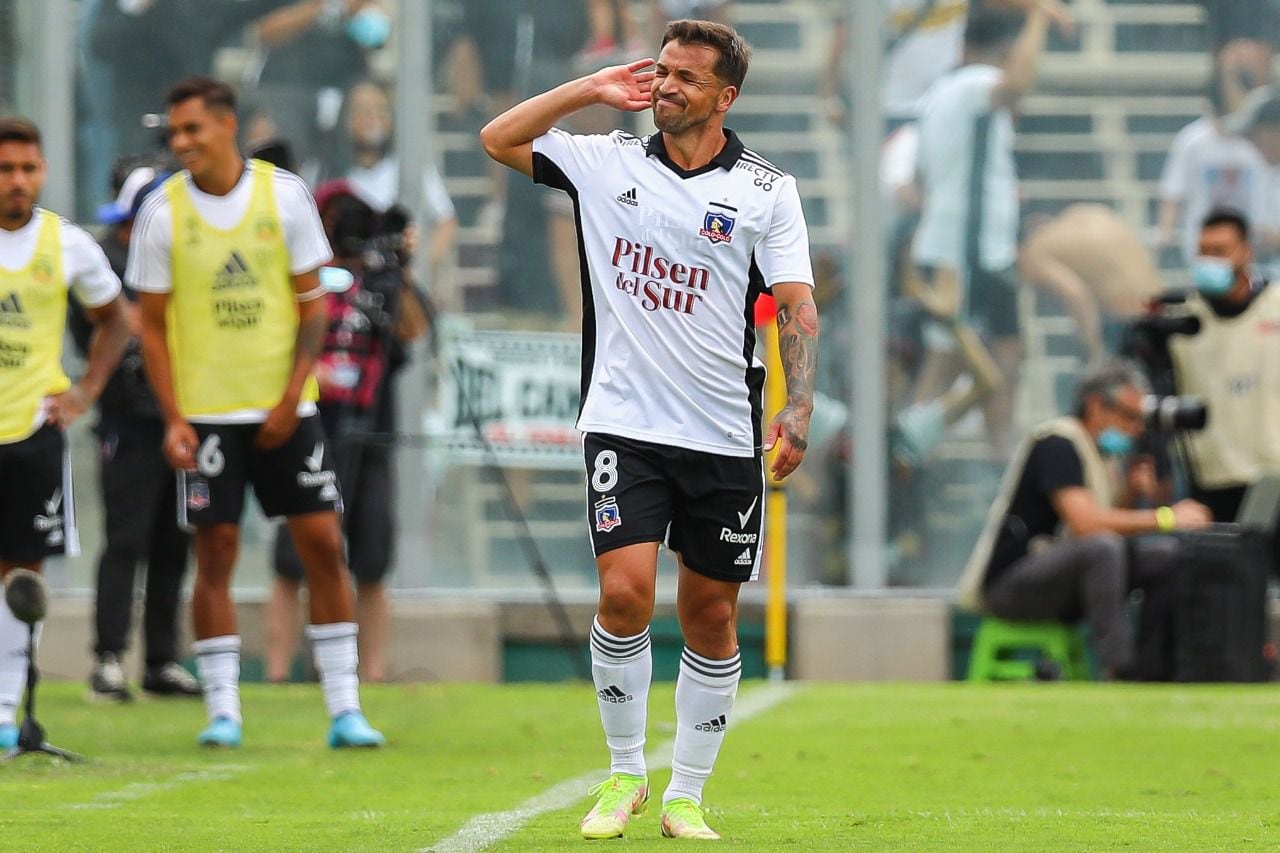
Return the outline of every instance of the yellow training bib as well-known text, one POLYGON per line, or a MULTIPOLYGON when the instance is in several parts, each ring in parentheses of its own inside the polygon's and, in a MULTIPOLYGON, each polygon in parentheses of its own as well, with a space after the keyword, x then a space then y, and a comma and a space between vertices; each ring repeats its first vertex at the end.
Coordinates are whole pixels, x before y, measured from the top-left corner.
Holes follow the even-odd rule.
MULTIPOLYGON (((171 257, 172 291, 167 314, 168 340, 176 399, 181 414, 187 418, 253 409, 269 409, 280 403, 293 369, 299 313, 290 271, 290 261, 274 191, 272 164, 250 160, 252 186, 249 207, 239 224, 228 230, 213 227, 198 214, 184 174, 172 176, 162 187, 171 205, 173 227, 171 257)), ((304 387, 303 400, 318 400, 318 387, 312 377, 304 387)))
POLYGON ((20 441, 35 432, 40 408, 45 397, 66 391, 71 383, 61 367, 62 344, 67 313, 67 289, 62 260, 61 219, 51 211, 37 210, 40 222, 35 252, 25 268, 15 271, 0 268, 0 445, 20 441))

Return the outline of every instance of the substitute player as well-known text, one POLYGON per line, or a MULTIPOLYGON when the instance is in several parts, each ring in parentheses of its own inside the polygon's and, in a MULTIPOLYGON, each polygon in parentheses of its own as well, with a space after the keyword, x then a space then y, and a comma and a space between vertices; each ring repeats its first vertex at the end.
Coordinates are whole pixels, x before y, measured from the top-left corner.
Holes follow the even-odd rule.
POLYGON ((676 691, 677 730, 671 782, 663 796, 661 832, 670 837, 718 839, 703 819, 702 792, 729 724, 741 670, 736 631, 738 588, 758 574, 763 516, 763 449, 779 448, 772 474, 785 478, 803 459, 811 410, 818 330, 807 234, 795 180, 749 149, 723 123, 748 71, 749 47, 731 28, 710 22, 685 20, 668 25, 659 58, 600 70, 519 104, 486 125, 480 137, 490 157, 572 197, 577 220, 585 311, 581 414, 589 497, 588 515, 600 581, 599 609, 591 633, 592 669, 613 771, 580 828, 586 838, 618 837, 649 797, 643 748, 651 664, 649 626, 653 612, 658 546, 664 542, 679 556, 678 614, 685 641, 676 691), (753 302, 766 289, 775 295, 789 403, 761 436, 763 365, 754 357, 753 302), (578 110, 598 103, 629 112, 650 108, 659 132, 641 139, 621 131, 599 136, 570 135, 552 126, 578 110))
MULTIPOLYGON (((39 571, 45 557, 78 549, 64 430, 95 402, 122 356, 130 333, 119 294, 120 284, 101 249, 85 231, 36 205, 48 171, 36 125, 18 118, 0 118, 0 484, 0 578, 16 567, 39 571), (79 382, 73 385, 60 366, 67 313, 68 287, 73 287, 94 328, 88 350, 88 368, 79 382)), ((11 749, 18 741, 15 713, 28 668, 28 630, 0 600, 0 749, 11 749)))
POLYGON ((192 78, 176 84, 167 97, 170 146, 184 168, 148 199, 139 214, 125 279, 141 293, 143 354, 147 371, 166 423, 163 451, 178 472, 187 521, 195 528, 197 574, 193 598, 197 661, 210 723, 197 739, 202 745, 238 747, 243 732, 238 688, 240 643, 230 591, 246 489, 250 484, 267 516, 285 516, 308 576, 312 624, 308 629, 331 723, 327 741, 334 747, 382 745, 383 737, 363 718, 358 697, 356 628, 338 515, 340 498, 316 411, 317 387, 309 375, 324 342, 329 321, 317 270, 332 257, 313 200, 300 178, 259 160, 243 160, 236 146, 235 98, 229 87, 209 78, 192 78))

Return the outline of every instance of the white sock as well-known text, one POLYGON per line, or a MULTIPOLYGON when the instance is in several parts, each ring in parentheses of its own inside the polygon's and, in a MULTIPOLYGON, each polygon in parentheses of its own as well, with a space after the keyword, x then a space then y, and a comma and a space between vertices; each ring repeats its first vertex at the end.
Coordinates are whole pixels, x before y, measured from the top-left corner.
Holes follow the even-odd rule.
MULTIPOLYGON (((30 636, 28 625, 15 618, 0 594, 0 725, 12 725, 16 723, 17 708, 21 702, 26 682, 29 658, 28 651, 30 636)), ((36 640, 37 646, 43 622, 36 624, 36 640)))
POLYGON ((593 680, 596 688, 601 719, 611 757, 611 772, 646 776, 644 753, 648 695, 652 673, 650 634, 648 629, 633 637, 617 637, 603 630, 597 618, 593 623, 590 640, 593 680))
POLYGON ((306 636, 312 641, 314 661, 320 680, 327 710, 331 719, 349 711, 359 711, 358 678, 357 625, 353 621, 320 625, 307 625, 306 636))
POLYGON ((683 651, 676 688, 676 706, 677 728, 673 756, 671 781, 663 796, 664 804, 676 798, 688 798, 701 804, 703 786, 711 773, 728 724, 741 674, 741 660, 739 652, 726 660, 712 660, 696 654, 686 647, 683 651))
POLYGON ((238 723, 242 722, 239 687, 241 641, 239 635, 226 635, 194 641, 193 647, 196 657, 198 675, 201 683, 208 717, 211 721, 221 717, 229 718, 238 723))

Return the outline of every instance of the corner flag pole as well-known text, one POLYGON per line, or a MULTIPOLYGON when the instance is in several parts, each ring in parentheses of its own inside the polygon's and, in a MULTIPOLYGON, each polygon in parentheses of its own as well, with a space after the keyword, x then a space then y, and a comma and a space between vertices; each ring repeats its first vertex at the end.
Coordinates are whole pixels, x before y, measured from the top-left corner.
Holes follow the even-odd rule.
MULTIPOLYGON (((787 659, 787 602, 786 598, 787 498, 784 483, 775 481, 769 470, 777 454, 777 446, 765 456, 766 471, 765 538, 766 548, 767 596, 765 612, 765 660, 770 681, 783 681, 787 659)), ((766 427, 785 405, 787 396, 785 379, 780 359, 778 330, 775 319, 771 318, 757 329, 762 334, 764 358, 768 372, 765 385, 765 421, 766 427)))

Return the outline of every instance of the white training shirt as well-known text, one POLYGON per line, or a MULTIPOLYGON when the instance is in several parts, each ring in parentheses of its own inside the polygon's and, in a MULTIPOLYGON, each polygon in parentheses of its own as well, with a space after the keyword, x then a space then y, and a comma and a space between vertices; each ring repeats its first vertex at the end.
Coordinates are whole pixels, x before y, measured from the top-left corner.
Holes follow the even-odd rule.
POLYGON ((967 246, 977 228, 978 256, 983 269, 995 271, 1011 267, 1015 261, 1019 210, 1012 117, 1008 108, 993 109, 991 94, 1003 77, 1002 69, 987 65, 967 65, 945 76, 932 86, 923 101, 919 126, 918 168, 925 202, 912 254, 918 264, 967 269, 967 246))
MULTIPOLYGON (((385 157, 371 167, 352 166, 345 177, 359 197, 379 212, 384 212, 398 201, 400 196, 399 173, 399 163, 395 157, 385 157)), ((455 218, 456 212, 442 177, 434 165, 428 164, 422 179, 422 198, 425 224, 434 225, 455 218)))
POLYGON ((607 135, 573 135, 554 128, 533 142, 534 181, 566 192, 572 197, 579 235, 584 301, 583 346, 583 393, 578 429, 723 455, 749 457, 760 451, 764 366, 754 355, 753 305, 760 291, 790 281, 813 286, 807 231, 795 179, 748 149, 726 128, 726 145, 710 164, 688 172, 669 160, 661 133, 641 139, 619 130, 607 135))
MULTIPOLYGON (((89 308, 96 308, 108 304, 120 293, 121 284, 100 247, 87 232, 65 219, 61 220, 62 265, 66 281, 81 304, 89 308)), ((30 263, 36 249, 40 226, 40 211, 37 207, 29 222, 15 231, 0 229, 0 267, 10 272, 22 269, 30 263)))
MULTIPOLYGON (((290 272, 294 275, 310 272, 326 264, 333 256, 312 195, 302 178, 277 167, 272 178, 276 204, 290 261, 290 272)), ((155 191, 146 199, 134 224, 125 278, 128 285, 141 292, 170 293, 173 286, 171 271, 172 211, 166 191, 155 191)), ((244 172, 233 189, 224 196, 211 195, 199 189, 186 171, 179 173, 187 186, 197 212, 207 224, 220 229, 233 229, 247 214, 252 195, 251 175, 255 160, 247 160, 244 172)), ((269 412, 255 409, 199 417, 200 423, 256 423, 264 421, 269 412)), ((317 411, 314 402, 299 402, 298 415, 307 417, 317 411)))
POLYGON ((1175 137, 1164 166, 1159 186, 1161 199, 1180 202, 1181 230, 1181 248, 1187 262, 1197 256, 1201 223, 1210 210, 1220 206, 1233 208, 1246 214, 1252 223, 1260 225, 1269 220, 1268 188, 1271 169, 1257 148, 1247 139, 1222 133, 1213 119, 1202 117, 1183 128, 1175 137))

